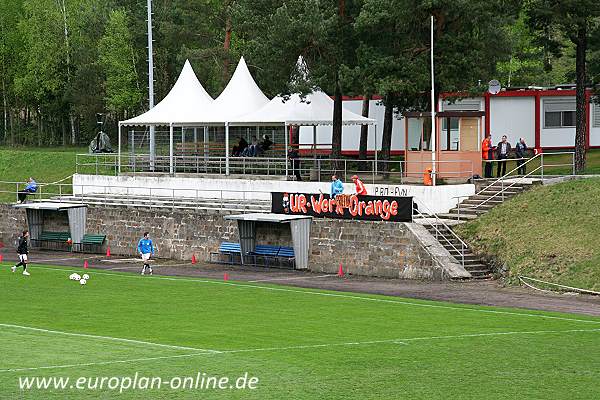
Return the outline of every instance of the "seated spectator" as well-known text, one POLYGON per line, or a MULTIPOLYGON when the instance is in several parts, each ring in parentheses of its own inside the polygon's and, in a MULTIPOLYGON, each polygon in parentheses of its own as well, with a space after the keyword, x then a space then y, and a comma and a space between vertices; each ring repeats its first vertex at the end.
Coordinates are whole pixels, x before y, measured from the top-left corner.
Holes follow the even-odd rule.
POLYGON ((232 153, 233 156, 241 156, 242 152, 248 147, 248 142, 242 137, 241 136, 237 145, 233 146, 232 153))
POLYGON ((270 139, 268 135, 263 135, 263 140, 260 144, 259 146, 262 153, 263 152, 268 151, 273 143, 270 139))
POLYGON ((38 185, 32 177, 30 177, 26 186, 23 190, 18 192, 18 197, 19 203, 23 203, 25 200, 27 195, 35 193, 37 190, 38 185))
POLYGON ((253 157, 257 156, 258 152, 258 144, 256 136, 252 139, 252 143, 243 150, 241 155, 244 157, 253 157))

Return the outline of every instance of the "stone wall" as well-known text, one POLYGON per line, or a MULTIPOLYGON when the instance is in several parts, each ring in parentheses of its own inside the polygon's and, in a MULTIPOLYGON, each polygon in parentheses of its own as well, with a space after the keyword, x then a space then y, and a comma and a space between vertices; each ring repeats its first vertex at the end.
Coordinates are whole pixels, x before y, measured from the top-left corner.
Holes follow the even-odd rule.
MULTIPOLYGON (((309 268, 314 271, 336 273, 341 262, 345 272, 358 275, 414 279, 441 280, 446 277, 443 271, 425 250, 405 223, 374 222, 346 220, 314 219, 312 223, 309 268)), ((217 251, 221 241, 238 242, 237 222, 225 220, 223 214, 201 210, 168 210, 94 206, 88 208, 86 233, 107 234, 107 243, 113 255, 132 256, 136 254, 136 245, 144 231, 148 231, 158 248, 157 257, 184 260, 190 260, 193 253, 200 260, 208 260, 210 252, 217 251)), ((0 209, 0 239, 7 243, 13 243, 17 233, 25 227, 25 212, 2 205, 0 209)), ((292 246, 291 234, 287 225, 265 224, 259 223, 257 230, 257 243, 292 246)), ((58 218, 52 221, 52 226, 62 221, 58 218)))
POLYGON ((7 247, 14 247, 17 240, 23 230, 27 229, 26 218, 26 213, 24 210, 14 209, 10 204, 0 204, 0 243, 7 247))

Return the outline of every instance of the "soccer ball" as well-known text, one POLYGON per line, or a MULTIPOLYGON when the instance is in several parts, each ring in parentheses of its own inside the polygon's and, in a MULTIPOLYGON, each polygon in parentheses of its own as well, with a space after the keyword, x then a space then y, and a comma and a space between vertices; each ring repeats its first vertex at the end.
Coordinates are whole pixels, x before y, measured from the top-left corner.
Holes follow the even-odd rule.
POLYGON ((80 285, 86 285, 87 281, 86 279, 80 279, 79 281, 80 285))
POLYGON ((87 281, 90 278, 88 274, 84 274, 82 277, 83 279, 87 281))
POLYGON ((70 281, 71 280, 78 281, 82 278, 81 277, 79 274, 75 273, 74 273, 69 276, 70 281))

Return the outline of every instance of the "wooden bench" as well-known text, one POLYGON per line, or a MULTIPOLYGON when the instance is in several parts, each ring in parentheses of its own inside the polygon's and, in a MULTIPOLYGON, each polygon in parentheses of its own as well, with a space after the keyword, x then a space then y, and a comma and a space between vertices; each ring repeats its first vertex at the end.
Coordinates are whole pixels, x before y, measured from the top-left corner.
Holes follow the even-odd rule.
POLYGON ((239 243, 226 242, 222 242, 219 247, 218 252, 211 252, 210 255, 209 262, 215 263, 228 264, 237 264, 241 263, 241 248, 239 243), (234 259, 240 260, 240 262, 234 263, 234 259), (226 260, 223 260, 223 256, 225 256, 226 260))

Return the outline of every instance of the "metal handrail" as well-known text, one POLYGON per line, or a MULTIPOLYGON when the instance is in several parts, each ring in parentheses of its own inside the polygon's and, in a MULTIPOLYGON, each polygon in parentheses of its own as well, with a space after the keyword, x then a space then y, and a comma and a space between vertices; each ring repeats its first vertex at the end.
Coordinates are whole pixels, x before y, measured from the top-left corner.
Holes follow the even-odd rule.
MULTIPOLYGON (((418 207, 415 211, 415 207, 413 207, 413 212, 417 211, 419 218, 429 218, 434 217, 436 222, 431 225, 435 230, 436 233, 435 238, 439 241, 438 235, 446 236, 439 230, 438 225, 442 225, 453 237, 458 240, 461 245, 461 250, 458 249, 451 241, 446 239, 446 241, 452 248, 454 250, 460 254, 461 258, 460 262, 463 267, 465 266, 464 257, 465 250, 468 249, 468 245, 441 219, 434 213, 424 204, 420 204, 419 207, 423 207, 429 214, 425 216, 418 207)), ((456 257, 454 257, 457 261, 456 257)))
MULTIPOLYGON (((382 174, 394 177, 401 185, 408 176, 421 178, 426 167, 432 163, 428 160, 417 160, 413 161, 399 160, 380 160, 334 159, 326 158, 301 157, 297 158, 288 158, 287 162, 292 165, 287 171, 289 177, 298 172, 305 175, 316 170, 318 174, 318 179, 322 180, 322 174, 339 173, 343 180, 347 180, 351 175, 356 174, 362 176, 363 180, 371 178, 374 184, 382 174), (419 165, 423 167, 408 168, 412 165, 419 165), (383 172, 382 165, 388 166, 383 172), (409 172, 412 168, 417 172, 409 172)), ((229 157, 229 163, 235 169, 241 169, 241 174, 252 174, 285 175, 286 165, 286 159, 279 157, 229 157)), ((207 156, 199 153, 198 155, 175 155, 174 160, 175 169, 183 169, 183 172, 202 173, 221 173, 227 159, 223 156, 207 156)), ((120 155, 112 153, 101 154, 77 154, 76 161, 76 172, 81 173, 88 173, 97 174, 108 173, 118 175, 116 167, 120 155), (92 167, 92 171, 84 170, 86 168, 92 167)), ((449 166, 447 174, 459 178, 473 175, 473 165, 471 160, 437 160, 438 169, 443 166, 449 166)), ((126 162, 121 167, 133 169, 123 172, 137 174, 139 166, 143 168, 149 160, 149 155, 145 154, 121 155, 126 162)), ((153 161, 153 168, 157 171, 166 171, 169 165, 170 157, 166 156, 156 156, 153 161)))
MULTIPOLYGON (((504 181, 508 179, 515 179, 515 176, 510 176, 510 174, 522 168, 534 160, 540 158, 540 165, 528 173, 521 176, 519 175, 517 179, 524 179, 530 177, 536 172, 541 170, 541 174, 542 180, 544 175, 544 153, 540 153, 531 158, 527 159, 527 161, 511 170, 501 177, 500 177, 484 188, 475 193, 474 196, 477 196, 499 183, 501 184, 501 190, 492 195, 476 205, 468 206, 462 208, 469 210, 476 210, 496 197, 501 195, 503 201, 505 192, 520 182, 516 180, 507 186, 504 186, 504 181)), ((460 198, 469 197, 472 196, 455 196, 452 198, 458 198, 457 206, 458 214, 458 219, 460 222, 460 215, 461 205, 460 198)), ((573 154, 573 159, 572 163, 574 172, 574 152, 558 152, 556 153, 547 153, 547 155, 573 154)), ((552 167, 559 166, 567 166, 572 164, 560 164, 556 165, 551 165, 552 167)))

